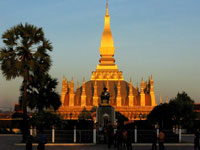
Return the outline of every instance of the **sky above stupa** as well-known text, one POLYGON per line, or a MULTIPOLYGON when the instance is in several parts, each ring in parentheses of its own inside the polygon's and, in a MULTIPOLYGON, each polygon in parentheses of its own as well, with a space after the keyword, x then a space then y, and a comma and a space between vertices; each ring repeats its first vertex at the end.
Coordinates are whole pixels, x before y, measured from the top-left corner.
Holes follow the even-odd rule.
MULTIPOLYGON (((200 41, 200 1, 198 0, 109 0, 109 11, 111 22, 111 27, 115 48, 115 57, 119 70, 123 72, 124 80, 129 81, 131 77, 135 88, 137 83, 140 83, 142 76, 146 81, 152 73, 154 80, 157 103, 161 94, 164 101, 167 97, 170 99, 175 97, 178 92, 186 91, 193 100, 200 102, 199 88, 200 82, 200 41)), ((57 90, 60 94, 61 90, 62 77, 65 76, 69 81, 73 77, 75 82, 81 83, 83 78, 90 81, 91 72, 95 70, 99 59, 99 50, 104 24, 104 20, 106 0, 36 0, 32 1, 22 0, 0 0, 0 35, 11 27, 20 23, 28 23, 42 28, 45 33, 45 37, 51 41, 54 49, 50 54, 52 58, 53 62, 50 72, 51 76, 57 78, 59 82, 57 90)), ((12 108, 15 102, 17 103, 19 95, 19 89, 23 78, 18 78, 8 81, 4 78, 0 70, 0 108, 5 107, 12 108)), ((4 46, 2 40, 0 40, 0 47, 4 46)))

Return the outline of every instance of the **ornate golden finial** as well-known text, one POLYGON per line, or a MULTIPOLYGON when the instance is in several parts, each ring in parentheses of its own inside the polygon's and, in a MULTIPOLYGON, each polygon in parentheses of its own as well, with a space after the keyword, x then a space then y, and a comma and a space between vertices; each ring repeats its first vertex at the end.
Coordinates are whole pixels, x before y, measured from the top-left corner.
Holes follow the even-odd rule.
POLYGON ((70 84, 70 93, 74 93, 74 85, 73 76, 70 84))
POLYGON ((85 89, 86 91, 85 86, 85 78, 83 78, 82 87, 82 95, 85 95, 86 94, 85 89))
POLYGON ((143 81, 143 76, 141 80, 141 84, 143 87, 144 82, 143 81))
POLYGON ((160 104, 162 104, 162 96, 160 94, 160 104))
POLYGON ((130 83, 132 83, 132 78, 130 78, 130 83))
POLYGON ((79 89, 79 82, 77 82, 77 89, 79 89))
POLYGON ((153 80, 152 74, 151 73, 151 78, 149 79, 153 80))
POLYGON ((108 10, 108 0, 106 0, 106 15, 108 16, 109 15, 108 10))
POLYGON ((168 97, 166 97, 166 102, 168 105, 168 97))

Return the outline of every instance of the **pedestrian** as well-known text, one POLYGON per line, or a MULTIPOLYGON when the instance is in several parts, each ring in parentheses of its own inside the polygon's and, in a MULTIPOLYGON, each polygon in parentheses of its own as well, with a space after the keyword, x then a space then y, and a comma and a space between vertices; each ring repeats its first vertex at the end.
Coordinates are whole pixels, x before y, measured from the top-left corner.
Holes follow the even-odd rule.
POLYGON ((113 125, 112 125, 110 121, 108 124, 107 130, 108 144, 108 148, 112 148, 111 147, 113 143, 114 131, 113 125))
POLYGON ((194 150, 200 150, 199 139, 199 130, 196 130, 194 136, 195 134, 194 141, 194 150))
POLYGON ((122 150, 122 142, 123 138, 121 128, 118 128, 116 132, 116 144, 115 142, 117 149, 118 150, 122 150))
POLYGON ((164 150, 165 149, 164 145, 165 135, 163 131, 161 130, 163 129, 161 129, 158 135, 158 136, 159 150, 164 150))
POLYGON ((31 135, 28 135, 26 142, 26 150, 32 150, 32 139, 33 139, 31 135))
POLYGON ((127 150, 132 150, 132 135, 130 131, 131 130, 127 130, 127 135, 126 144, 127 150))
POLYGON ((153 131, 152 140, 152 150, 157 150, 157 135, 156 131, 153 131))
POLYGON ((46 136, 44 135, 42 127, 39 131, 40 132, 38 136, 38 150, 45 150, 45 145, 47 142, 46 136))

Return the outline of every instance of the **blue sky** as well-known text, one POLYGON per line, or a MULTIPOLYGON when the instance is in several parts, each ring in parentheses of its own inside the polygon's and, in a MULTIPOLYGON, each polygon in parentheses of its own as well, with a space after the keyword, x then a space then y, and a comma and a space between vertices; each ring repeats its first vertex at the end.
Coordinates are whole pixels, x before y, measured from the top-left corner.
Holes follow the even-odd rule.
MULTIPOLYGON (((199 93, 200 89, 200 58, 200 0, 109 0, 109 11, 111 19, 111 28, 114 40, 116 62, 120 70, 123 71, 124 79, 128 81, 132 77, 134 87, 138 82, 140 83, 141 78, 148 79, 148 76, 152 74, 154 78, 157 103, 161 94, 164 100, 167 95, 169 99, 175 97, 178 92, 186 91, 196 102, 200 102, 200 97, 199 93)), ((95 70, 99 59, 99 48, 104 25, 105 5, 106 0, 36 0, 32 1, 22 0, 0 0, 0 35, 12 26, 26 22, 43 28, 45 35, 52 43, 54 49, 51 53, 53 64, 50 71, 51 75, 59 80, 58 92, 61 93, 61 82, 64 74, 69 81, 73 76, 75 81, 82 82, 82 78, 90 79, 91 72, 95 70)), ((0 107, 12 107, 17 100, 19 95, 19 89, 22 79, 18 78, 7 82, 0 71, 0 107)), ((0 39, 0 47, 4 46, 0 39)))

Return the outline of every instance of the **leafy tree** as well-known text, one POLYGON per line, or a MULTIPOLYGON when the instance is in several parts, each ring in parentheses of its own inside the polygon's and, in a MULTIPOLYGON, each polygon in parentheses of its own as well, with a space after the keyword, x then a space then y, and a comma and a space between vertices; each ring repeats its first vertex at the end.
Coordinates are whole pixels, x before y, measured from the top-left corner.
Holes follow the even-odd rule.
POLYGON ((49 129, 54 125, 59 126, 57 127, 62 126, 63 126, 67 123, 63 121, 57 114, 53 114, 50 112, 41 111, 36 113, 35 113, 30 120, 30 124, 37 127, 38 129, 42 128, 46 128, 49 129))
POLYGON ((174 110, 172 116, 173 114, 172 118, 178 123, 181 123, 184 127, 188 128, 192 128, 193 124, 193 121, 196 117, 196 113, 194 111, 194 101, 186 94, 188 93, 182 92, 183 93, 178 93, 176 97, 170 101, 169 105, 171 105, 173 111, 174 110))
MULTIPOLYGON (((53 108, 53 110, 57 110, 60 106, 61 105, 60 98, 59 94, 56 91, 56 87, 58 83, 56 79, 51 78, 48 74, 47 74, 42 77, 42 78, 38 80, 34 80, 28 84, 27 96, 27 100, 28 106, 30 109, 34 109, 38 110, 38 112, 44 111, 45 109, 49 109, 53 108)), ((21 90, 21 95, 20 100, 22 99, 23 95, 23 84, 21 90)))
POLYGON ((193 120, 195 119, 196 115, 194 111, 194 101, 184 92, 180 93, 178 93, 176 97, 170 100, 169 104, 161 104, 157 106, 149 113, 148 118, 150 120, 154 122, 154 123, 159 122, 159 123, 161 126, 162 127, 169 127, 171 127, 169 126, 173 124, 171 123, 180 124, 185 128, 191 129, 193 125, 193 120))
POLYGON ((79 113, 78 119, 81 120, 92 120, 93 119, 91 115, 91 112, 86 110, 85 106, 80 114, 79 113))
POLYGON ((149 121, 150 120, 153 124, 155 124, 159 123, 160 127, 165 128, 171 128, 172 126, 172 121, 173 117, 172 119, 174 109, 171 106, 171 105, 164 103, 165 104, 161 104, 157 106, 149 113, 147 117, 149 121))
POLYGON ((1 68, 3 75, 4 76, 5 76, 8 81, 17 77, 21 77, 23 78, 23 82, 24 92, 22 103, 24 127, 23 128, 23 141, 24 139, 25 141, 28 130, 27 123, 27 86, 29 82, 35 78, 40 78, 41 75, 49 70, 51 63, 50 57, 48 53, 48 51, 52 51, 52 46, 50 42, 44 37, 44 33, 42 30, 42 28, 38 28, 33 25, 28 24, 26 23, 25 25, 21 24, 15 26, 3 33, 2 38, 5 45, 5 47, 1 48, 0 51, 0 56, 1 68))

